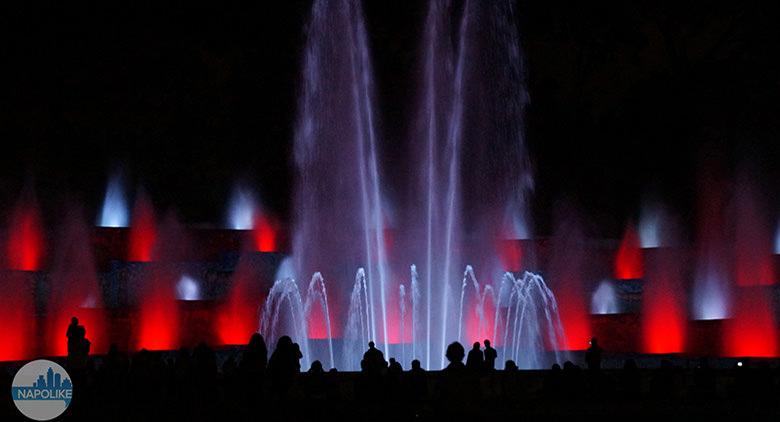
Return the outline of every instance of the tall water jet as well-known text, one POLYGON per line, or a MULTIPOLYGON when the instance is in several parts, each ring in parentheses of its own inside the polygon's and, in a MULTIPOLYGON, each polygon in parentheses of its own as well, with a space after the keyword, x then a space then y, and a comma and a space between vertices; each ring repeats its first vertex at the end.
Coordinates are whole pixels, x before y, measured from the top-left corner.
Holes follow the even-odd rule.
POLYGON ((10 269, 26 271, 36 271, 41 268, 44 255, 44 232, 35 196, 32 192, 26 190, 12 211, 11 218, 8 229, 6 246, 7 256, 7 267, 10 269))
POLYGON ((600 315, 607 314, 615 314, 620 313, 619 305, 615 288, 610 280, 603 280, 592 294, 591 301, 591 313, 600 315))
POLYGON ((155 212, 151 202, 142 190, 137 196, 132 216, 132 224, 129 232, 128 249, 128 260, 132 262, 148 262, 152 260, 152 253, 155 247, 157 232, 155 212))
POLYGON ((97 225, 101 227, 109 227, 113 228, 126 227, 129 225, 129 210, 121 179, 118 175, 113 175, 109 180, 103 202, 97 225))
MULTIPOLYGON (((266 289, 263 288, 261 275, 253 263, 252 255, 242 254, 232 275, 230 289, 224 302, 220 306, 217 317, 217 333, 221 344, 246 344, 247 340, 251 335, 259 330, 260 309, 265 297, 266 289)), ((286 274, 275 279, 292 278, 292 274, 286 274)))
POLYGON ((370 319, 370 338, 387 345, 387 312, 385 296, 388 287, 381 188, 373 88, 373 80, 368 43, 360 2, 356 0, 315 0, 307 30, 307 41, 304 53, 302 87, 295 133, 294 154, 297 173, 295 182, 293 256, 296 261, 296 274, 311 274, 318 270, 329 279, 343 281, 334 285, 334 298, 349 296, 344 282, 357 267, 365 267, 370 319))
MULTIPOLYGON (((177 264, 185 261, 190 254, 190 240, 185 230, 173 213, 169 213, 160 226, 159 238, 155 242, 150 258, 151 262, 142 268, 143 273, 136 293, 139 325, 135 346, 152 350, 174 349, 180 345, 180 314, 177 302, 177 285, 182 279, 183 274, 177 264)), ((185 280, 184 287, 191 286, 192 281, 185 280)), ((185 288, 182 293, 193 293, 185 288)))
POLYGON ((80 324, 86 328, 88 337, 92 343, 90 352, 99 354, 108 351, 108 342, 106 338, 106 328, 102 294, 99 285, 91 248, 84 246, 90 244, 90 235, 88 227, 82 218, 79 207, 71 207, 67 211, 59 233, 57 245, 54 253, 51 271, 49 275, 49 287, 46 317, 46 347, 44 351, 47 355, 63 356, 67 354, 67 341, 65 333, 72 317, 77 317, 80 324))
POLYGON ((731 283, 726 231, 727 223, 724 213, 726 206, 725 196, 720 187, 725 185, 725 181, 719 177, 714 168, 707 168, 701 175, 698 204, 698 225, 696 243, 696 267, 695 271, 692 298, 693 318, 699 320, 711 320, 728 318, 731 314, 731 283))
POLYGON ((431 1, 426 21, 423 43, 424 62, 422 86, 415 137, 421 141, 413 143, 418 148, 411 151, 411 159, 420 170, 413 173, 411 198, 421 198, 420 202, 412 200, 410 204, 419 204, 419 208, 410 218, 411 231, 422 234, 423 244, 412 244, 409 250, 409 260, 424 259, 422 266, 424 299, 425 305, 424 338, 421 342, 424 366, 431 369, 434 358, 439 366, 444 362, 435 358, 443 355, 446 338, 446 324, 445 311, 451 298, 449 285, 454 279, 451 241, 456 241, 453 231, 457 226, 454 221, 459 217, 456 201, 458 192, 454 188, 458 181, 452 171, 458 160, 462 104, 462 70, 450 39, 452 6, 450 1, 431 1))
POLYGON ((635 230, 632 224, 628 224, 618 249, 615 256, 614 271, 614 275, 616 279, 624 280, 629 279, 641 279, 644 274, 644 266, 640 239, 635 230))
POLYGON ((582 223, 576 208, 569 204, 565 203, 558 206, 556 210, 557 229, 552 241, 552 254, 549 267, 548 278, 556 293, 556 298, 560 308, 560 315, 565 332, 565 339, 562 346, 567 350, 580 350, 586 348, 592 332, 588 309, 588 302, 584 277, 587 272, 587 249, 581 227, 582 223))
POLYGON ((424 365, 430 367, 444 366, 444 346, 455 337, 458 327, 448 314, 459 306, 457 291, 460 270, 468 263, 477 268, 490 268, 503 251, 498 240, 510 232, 513 239, 529 237, 529 228, 526 197, 532 183, 522 132, 524 107, 527 102, 524 84, 523 58, 511 3, 466 1, 458 6, 447 0, 430 1, 423 38, 420 90, 409 160, 415 170, 411 172, 407 226, 414 235, 407 235, 409 244, 403 247, 408 259, 419 264, 425 315, 423 349, 424 365))
POLYGON ((687 293, 684 287, 685 261, 681 258, 684 254, 678 249, 672 248, 658 248, 647 251, 647 274, 643 284, 642 301, 642 328, 643 350, 648 353, 680 353, 685 351, 687 316, 687 293))

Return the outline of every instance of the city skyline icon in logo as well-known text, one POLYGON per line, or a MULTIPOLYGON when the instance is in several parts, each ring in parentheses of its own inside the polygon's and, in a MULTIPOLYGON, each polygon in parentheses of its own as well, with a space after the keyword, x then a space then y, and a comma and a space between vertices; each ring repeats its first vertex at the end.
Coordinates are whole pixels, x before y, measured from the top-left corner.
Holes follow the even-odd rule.
POLYGON ((73 386, 70 377, 63 367, 52 361, 41 359, 27 363, 17 371, 13 381, 11 390, 12 398, 19 411, 30 419, 42 421, 50 420, 62 414, 68 407, 72 398, 73 386))

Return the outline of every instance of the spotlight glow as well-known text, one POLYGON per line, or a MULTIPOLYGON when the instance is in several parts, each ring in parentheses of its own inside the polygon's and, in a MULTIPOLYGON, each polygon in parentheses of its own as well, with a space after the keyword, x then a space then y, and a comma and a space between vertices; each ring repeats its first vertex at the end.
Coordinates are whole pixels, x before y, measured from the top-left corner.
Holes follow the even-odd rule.
POLYGON ((114 175, 109 182, 106 191, 103 204, 98 223, 100 227, 129 227, 129 213, 127 201, 119 178, 114 175))
POLYGON ((661 215, 657 207, 644 207, 640 220, 639 229, 640 242, 641 248, 657 248, 662 246, 661 235, 661 228, 662 222, 661 215))
POLYGON ((603 280, 593 294, 591 301, 591 313, 596 314, 615 314, 620 313, 616 291, 610 280, 603 280))
POLYGON ((251 230, 254 226, 254 221, 257 210, 257 202, 253 193, 249 189, 239 186, 234 189, 231 197, 228 211, 227 222, 228 227, 234 230, 251 230))
POLYGON ((177 283, 176 287, 177 295, 177 299, 187 301, 193 301, 201 299, 201 293, 199 283, 191 277, 187 275, 183 275, 177 283))
POLYGON ((697 277, 697 281, 694 285, 694 319, 699 320, 715 320, 728 318, 730 315, 730 310, 728 282, 722 275, 722 271, 715 268, 706 268, 703 274, 697 277))

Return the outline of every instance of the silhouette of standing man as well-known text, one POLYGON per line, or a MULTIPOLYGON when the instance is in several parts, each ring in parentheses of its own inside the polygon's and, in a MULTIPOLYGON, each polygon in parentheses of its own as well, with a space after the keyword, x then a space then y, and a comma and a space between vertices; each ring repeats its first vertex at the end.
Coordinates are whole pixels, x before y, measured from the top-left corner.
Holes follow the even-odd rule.
POLYGON ((78 318, 74 316, 71 320, 71 322, 67 329, 66 333, 67 341, 67 352, 70 357, 76 354, 76 351, 79 345, 79 337, 78 339, 79 329, 78 318))
POLYGON ((483 353, 480 347, 480 342, 475 342, 472 349, 469 352, 467 356, 466 366, 469 370, 476 371, 483 369, 484 363, 483 353))
POLYGON ((603 349, 598 345, 597 338, 593 337, 590 341, 590 347, 586 350, 585 358, 588 369, 595 370, 601 369, 601 365, 602 355, 603 349))
POLYGON ((495 370, 495 362, 497 358, 497 351, 491 347, 491 343, 487 338, 484 341, 485 348, 484 352, 484 356, 485 366, 487 370, 495 370))

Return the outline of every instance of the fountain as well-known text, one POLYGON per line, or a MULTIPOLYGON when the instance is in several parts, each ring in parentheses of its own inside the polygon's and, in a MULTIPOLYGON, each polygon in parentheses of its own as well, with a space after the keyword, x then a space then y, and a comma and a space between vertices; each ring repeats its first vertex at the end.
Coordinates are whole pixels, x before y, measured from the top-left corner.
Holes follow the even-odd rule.
POLYGON ((330 326, 340 321, 345 323, 338 362, 346 369, 357 369, 368 340, 405 359, 420 359, 427 368, 444 367, 444 346, 455 339, 466 342, 503 335, 509 349, 505 352, 527 368, 550 363, 541 357, 547 349, 556 350, 565 341, 554 298, 539 275, 526 274, 518 280, 500 271, 501 248, 496 240, 509 233, 510 238, 529 238, 525 199, 532 182, 522 137, 522 113, 527 100, 524 88, 522 56, 510 1, 488 5, 467 1, 459 8, 447 0, 431 1, 423 41, 423 69, 417 117, 410 139, 408 171, 413 180, 385 177, 378 156, 382 144, 378 132, 368 40, 360 2, 353 0, 317 1, 313 4, 303 62, 302 90, 294 143, 297 174, 294 203, 293 274, 279 278, 264 304, 261 329, 273 342, 280 333, 287 333, 299 343, 307 360, 312 352, 305 333, 328 331, 328 360, 334 361, 330 326), (399 210, 398 255, 387 252, 387 203, 399 210), (391 261, 412 263, 410 284, 395 283, 391 261), (305 306, 295 279, 315 274, 305 298, 305 306), (456 293, 459 268, 465 267, 459 299, 456 293), (489 283, 479 284, 474 268, 481 268, 489 283), (328 277, 331 305, 326 301, 323 277, 328 277), (312 302, 325 314, 310 318, 312 302), (387 192, 408 192, 391 196, 387 192))
POLYGON ((127 203, 122 184, 121 179, 118 175, 114 175, 109 179, 103 204, 99 217, 97 225, 101 227, 110 227, 114 228, 125 227, 129 226, 129 216, 127 203))
POLYGON ((615 289, 610 280, 604 280, 598 284, 598 288, 593 292, 591 300, 591 313, 600 315, 621 313, 620 312, 619 306, 615 289))

